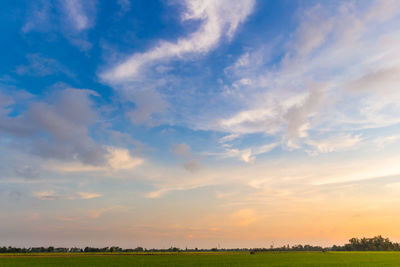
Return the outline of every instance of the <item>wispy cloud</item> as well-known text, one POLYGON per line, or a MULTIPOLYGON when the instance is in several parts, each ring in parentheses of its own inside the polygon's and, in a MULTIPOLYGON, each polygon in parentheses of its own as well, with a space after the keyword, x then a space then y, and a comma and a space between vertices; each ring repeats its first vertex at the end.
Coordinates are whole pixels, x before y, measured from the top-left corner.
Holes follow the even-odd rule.
POLYGON ((126 113, 134 124, 144 124, 155 126, 161 123, 174 123, 172 118, 168 115, 171 110, 168 97, 159 89, 170 86, 181 79, 177 76, 168 73, 174 69, 173 63, 177 61, 188 62, 206 54, 214 49, 224 40, 232 39, 240 24, 244 22, 253 10, 254 0, 246 0, 233 3, 229 1, 207 1, 189 0, 183 2, 183 11, 181 18, 183 24, 192 25, 192 21, 200 22, 197 30, 175 41, 159 41, 158 44, 144 52, 137 52, 127 57, 121 55, 121 60, 113 65, 107 65, 99 74, 101 79, 112 86, 121 93, 126 101, 135 103, 135 110, 126 113))
POLYGON ((43 56, 39 54, 29 54, 25 57, 27 57, 29 64, 25 65, 21 65, 16 68, 16 72, 20 75, 26 75, 42 77, 50 75, 59 73, 63 73, 69 76, 74 76, 74 74, 65 66, 61 64, 56 60, 52 58, 48 58, 43 56))
POLYGON ((311 140, 305 141, 307 145, 308 144, 315 149, 310 151, 311 155, 315 155, 319 153, 325 153, 339 151, 344 151, 355 147, 355 146, 360 144, 363 140, 363 138, 359 135, 352 136, 350 135, 343 135, 339 136, 336 136, 325 139, 319 140, 311 140))
POLYGON ((240 135, 235 133, 234 134, 230 134, 223 137, 219 139, 220 144, 221 143, 224 143, 232 141, 238 138, 239 136, 240 138, 240 135))
POLYGON ((132 0, 118 0, 117 2, 120 7, 119 16, 122 16, 126 14, 131 8, 131 3, 130 1, 132 0))
POLYGON ((224 152, 206 152, 206 154, 210 156, 214 156, 222 158, 238 158, 238 159, 247 163, 253 163, 258 155, 261 155, 267 153, 271 151, 279 145, 279 143, 274 142, 276 143, 271 143, 263 145, 250 147, 248 148, 238 149, 229 147, 225 147, 223 148, 224 152))
POLYGON ((97 193, 82 192, 78 192, 77 195, 80 199, 90 199, 99 197, 103 196, 101 194, 97 193))
POLYGON ((337 4, 336 9, 328 9, 322 5, 317 5, 304 11, 304 15, 300 20, 297 29, 292 37, 282 38, 277 42, 273 40, 270 45, 260 45, 261 48, 245 52, 230 66, 225 69, 226 75, 223 99, 228 111, 221 117, 215 116, 207 122, 196 126, 202 129, 211 129, 229 133, 226 138, 253 133, 262 133, 281 139, 284 146, 293 149, 304 148, 305 141, 332 131, 339 132, 343 136, 353 131, 394 125, 400 121, 395 115, 400 111, 399 96, 396 89, 398 67, 400 63, 396 48, 400 40, 399 32, 394 28, 389 28, 385 31, 379 30, 393 23, 397 23, 399 14, 396 8, 398 4, 394 1, 370 3, 361 7, 354 3, 337 4), (270 64, 271 54, 281 53, 279 42, 289 48, 277 62, 270 64), (241 104, 230 107, 229 102, 241 104))
POLYGON ((47 1, 36 1, 35 4, 30 6, 30 10, 27 15, 26 18, 27 18, 25 23, 22 28, 22 32, 27 33, 34 30, 46 31, 50 30, 53 25, 50 22, 50 16, 51 16, 50 12, 52 8, 53 7, 51 3, 47 1))
POLYGON ((75 194, 60 194, 55 191, 41 191, 39 192, 34 192, 33 195, 36 198, 43 200, 52 200, 65 199, 69 200, 84 199, 90 199, 97 198, 102 196, 103 195, 98 193, 84 192, 79 192, 75 194))
POLYGON ((85 30, 91 27, 93 22, 90 20, 84 9, 84 7, 83 2, 76 0, 63 0, 62 3, 64 10, 65 14, 70 22, 70 23, 75 30, 80 31, 85 30))
POLYGON ((201 20, 202 22, 198 30, 190 34, 189 37, 180 39, 176 42, 171 42, 161 41, 157 46, 146 52, 142 53, 135 53, 127 59, 113 68, 102 73, 101 77, 108 82, 115 83, 135 78, 143 68, 150 66, 154 63, 175 58, 181 59, 185 56, 192 54, 206 53, 215 47, 223 36, 230 38, 232 37, 240 23, 244 21, 251 12, 254 4, 254 0, 248 0, 236 2, 220 1, 205 1, 189 0, 184 2, 186 10, 181 17, 184 22, 190 20, 201 20))
POLYGON ((22 28, 22 31, 27 34, 33 31, 38 31, 44 33, 60 33, 70 41, 74 45, 78 47, 82 50, 87 50, 91 47, 91 43, 87 40, 86 31, 93 27, 95 25, 96 11, 96 1, 94 0, 83 1, 73 0, 59 0, 54 2, 42 1, 36 1, 29 4, 30 8, 26 17, 26 21, 22 28))
POLYGON ((396 135, 382 136, 378 137, 372 140, 372 143, 379 149, 383 149, 388 145, 393 144, 399 141, 400 139, 400 134, 394 134, 396 135))
POLYGON ((60 196, 55 193, 55 191, 40 191, 42 192, 37 192, 33 193, 33 196, 42 200, 54 200, 59 198, 60 196))

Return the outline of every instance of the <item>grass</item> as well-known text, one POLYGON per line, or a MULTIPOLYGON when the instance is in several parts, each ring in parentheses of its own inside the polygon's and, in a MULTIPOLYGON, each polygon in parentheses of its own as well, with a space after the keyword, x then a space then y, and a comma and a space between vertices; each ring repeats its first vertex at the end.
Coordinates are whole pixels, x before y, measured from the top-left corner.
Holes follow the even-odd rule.
POLYGON ((260 253, 253 255, 241 252, 189 253, 181 252, 179 253, 92 253, 84 254, 78 253, 74 254, 62 253, 8 254, 0 255, 0 266, 400 266, 400 252, 329 252, 325 253, 319 252, 272 252, 260 253))

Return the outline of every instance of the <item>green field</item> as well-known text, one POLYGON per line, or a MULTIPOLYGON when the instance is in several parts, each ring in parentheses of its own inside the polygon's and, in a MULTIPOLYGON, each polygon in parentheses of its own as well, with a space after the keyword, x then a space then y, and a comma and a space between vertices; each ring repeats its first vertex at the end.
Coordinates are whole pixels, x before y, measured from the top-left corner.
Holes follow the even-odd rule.
POLYGON ((178 253, 104 253, 66 254, 60 253, 42 254, 38 253, 34 254, 10 254, 0 255, 0 266, 400 266, 400 252, 328 252, 324 253, 320 252, 272 252, 260 253, 252 255, 248 253, 238 252, 192 253, 180 252, 178 253))

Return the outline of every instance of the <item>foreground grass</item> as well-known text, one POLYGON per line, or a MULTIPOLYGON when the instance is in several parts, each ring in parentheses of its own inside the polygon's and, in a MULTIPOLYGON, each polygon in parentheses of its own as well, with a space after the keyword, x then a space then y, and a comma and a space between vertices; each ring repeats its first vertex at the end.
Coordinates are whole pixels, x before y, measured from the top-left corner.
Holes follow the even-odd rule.
POLYGON ((114 253, 66 254, 61 253, 47 254, 14 254, 0 255, 0 266, 400 266, 400 252, 329 252, 325 253, 319 252, 272 252, 260 253, 253 255, 246 253, 232 253, 228 252, 216 253, 189 253, 182 252, 178 253, 154 253, 150 254, 142 253, 114 253))

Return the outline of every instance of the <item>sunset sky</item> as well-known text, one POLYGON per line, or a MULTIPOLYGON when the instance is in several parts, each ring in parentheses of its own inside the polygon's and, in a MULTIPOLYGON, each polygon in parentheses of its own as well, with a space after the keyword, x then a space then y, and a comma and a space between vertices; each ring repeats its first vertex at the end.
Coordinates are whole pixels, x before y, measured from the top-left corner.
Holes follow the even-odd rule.
POLYGON ((94 0, 38 1, 3 1, 0 18, 0 246, 107 246, 161 248, 176 246, 181 248, 242 247, 266 247, 298 243, 320 245, 342 244, 352 237, 383 235, 400 242, 400 17, 400 0, 360 1, 163 0, 159 1, 137 0, 98 1, 94 0))

